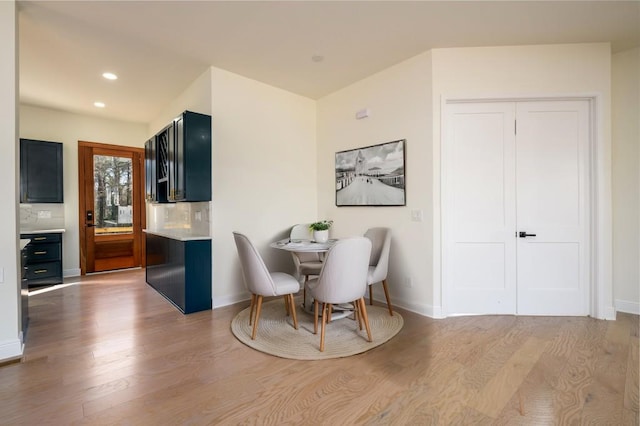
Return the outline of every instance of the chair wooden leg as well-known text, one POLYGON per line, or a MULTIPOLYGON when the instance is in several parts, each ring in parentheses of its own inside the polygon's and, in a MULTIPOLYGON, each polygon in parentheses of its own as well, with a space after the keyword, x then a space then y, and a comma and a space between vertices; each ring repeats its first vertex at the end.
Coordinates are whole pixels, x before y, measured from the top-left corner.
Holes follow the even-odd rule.
POLYGON ((303 308, 306 308, 306 283, 308 280, 308 275, 306 275, 304 276, 303 287, 303 308))
POLYGON ((314 334, 317 334, 318 324, 318 301, 316 300, 314 300, 314 334))
POLYGON ((250 311, 249 323, 250 327, 252 325, 254 312, 256 294, 251 294, 250 311))
POLYGON ((361 310, 360 311, 360 315, 362 316, 365 326, 367 333, 369 343, 370 342, 372 342, 372 337, 368 319, 368 316, 366 310, 366 305, 363 297, 359 301, 361 310))
POLYGON ((254 340, 257 332, 258 322, 259 322, 259 318, 261 311, 261 307, 263 299, 263 295, 258 295, 257 298, 256 315, 253 326, 252 336, 252 340, 254 340))
POLYGON ((385 278, 382 282, 385 295, 388 307, 389 312, 392 317, 393 315, 392 306, 390 300, 387 284, 386 280, 385 278))
POLYGON ((325 331, 326 324, 327 320, 327 312, 329 308, 327 303, 323 303, 322 312, 321 336, 320 341, 320 351, 322 352, 324 351, 325 331))
POLYGON ((289 300, 288 295, 284 295, 283 298, 285 306, 285 308, 286 316, 290 316, 290 304, 289 300))
POLYGON ((354 318, 357 322, 358 321, 359 330, 362 330, 362 316, 359 312, 359 303, 358 301, 354 301, 353 303, 354 307, 354 318))
POLYGON ((369 297, 370 305, 373 305, 373 294, 372 285, 367 286, 369 287, 369 297))
POLYGON ((298 330, 298 324, 296 312, 295 303, 294 299, 293 294, 289 294, 287 297, 289 301, 290 306, 290 310, 293 318, 294 326, 295 329, 298 330))
POLYGON ((327 312, 328 310, 327 317, 327 324, 331 323, 332 311, 332 304, 328 304, 328 307, 327 312))

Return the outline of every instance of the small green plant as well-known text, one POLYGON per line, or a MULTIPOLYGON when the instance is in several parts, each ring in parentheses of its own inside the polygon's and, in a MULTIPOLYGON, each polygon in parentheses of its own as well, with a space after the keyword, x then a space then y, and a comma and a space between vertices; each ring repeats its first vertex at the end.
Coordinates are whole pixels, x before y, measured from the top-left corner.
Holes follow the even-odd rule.
POLYGON ((315 231, 328 230, 334 222, 331 220, 325 220, 321 221, 312 223, 309 225, 309 229, 315 231))

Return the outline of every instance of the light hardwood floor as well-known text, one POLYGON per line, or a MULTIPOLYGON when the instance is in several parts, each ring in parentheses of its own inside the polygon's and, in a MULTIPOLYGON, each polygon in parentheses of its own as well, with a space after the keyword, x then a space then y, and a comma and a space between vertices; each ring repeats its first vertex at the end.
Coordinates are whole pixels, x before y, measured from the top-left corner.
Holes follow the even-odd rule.
POLYGON ((30 297, 30 324, 23 362, 0 366, 0 424, 128 424, 132 425, 231 424, 369 424, 570 425, 577 424, 638 425, 639 347, 639 316, 618 313, 618 320, 609 322, 583 318, 488 316, 434 320, 401 310, 406 325, 392 341, 358 356, 324 361, 292 361, 269 356, 244 346, 230 333, 230 320, 249 303, 184 316, 145 283, 143 270, 86 277, 76 284, 30 297))

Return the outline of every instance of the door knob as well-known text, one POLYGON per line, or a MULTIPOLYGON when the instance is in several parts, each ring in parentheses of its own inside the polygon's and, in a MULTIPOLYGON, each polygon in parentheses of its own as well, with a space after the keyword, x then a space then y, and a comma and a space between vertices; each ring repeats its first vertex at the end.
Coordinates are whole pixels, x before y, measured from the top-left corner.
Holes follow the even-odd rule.
POLYGON ((534 237, 537 235, 535 234, 529 234, 525 232, 527 231, 520 231, 519 233, 519 237, 522 238, 530 237, 534 237))

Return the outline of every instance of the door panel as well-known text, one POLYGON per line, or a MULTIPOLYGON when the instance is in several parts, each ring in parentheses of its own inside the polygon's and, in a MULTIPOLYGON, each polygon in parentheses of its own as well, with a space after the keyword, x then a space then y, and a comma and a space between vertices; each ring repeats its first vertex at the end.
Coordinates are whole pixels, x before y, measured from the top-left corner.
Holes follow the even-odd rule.
POLYGON ((444 279, 450 281, 449 310, 458 313, 513 313, 515 309, 515 241, 513 237, 515 226, 514 163, 514 146, 513 123, 515 111, 515 104, 499 103, 459 104, 451 106, 446 126, 449 143, 444 149, 443 157, 447 163, 446 181, 452 191, 448 192, 442 221, 446 222, 444 239, 447 253, 443 270, 444 279))
POLYGON ((142 173, 143 149, 79 142, 80 205, 81 274, 141 266, 143 248, 141 231, 145 221, 143 203, 144 179, 142 173))
POLYGON ((518 230, 536 234, 535 237, 518 238, 518 314, 588 315, 588 292, 586 288, 588 270, 586 261, 588 196, 587 186, 588 120, 588 105, 586 101, 520 102, 517 107, 518 132, 517 137, 517 194, 518 230))

